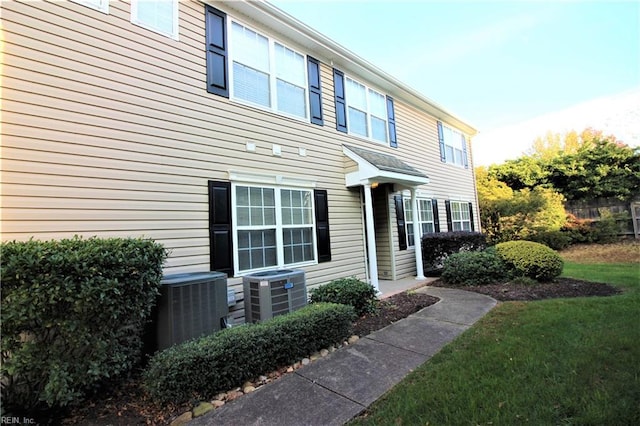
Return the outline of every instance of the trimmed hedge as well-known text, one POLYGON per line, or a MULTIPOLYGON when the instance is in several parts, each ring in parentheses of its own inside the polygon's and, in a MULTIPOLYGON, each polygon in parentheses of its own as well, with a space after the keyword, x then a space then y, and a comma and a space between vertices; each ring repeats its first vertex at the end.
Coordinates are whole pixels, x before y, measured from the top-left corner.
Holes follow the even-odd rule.
POLYGON ((462 252, 453 254, 445 261, 442 276, 441 276, 444 281, 451 284, 471 286, 485 285, 503 281, 509 278, 510 275, 508 267, 492 248, 484 251, 462 252))
POLYGON ((79 402, 87 390, 106 378, 112 378, 128 371, 140 360, 144 325, 158 294, 166 252, 161 245, 149 240, 137 239, 85 239, 77 238, 55 241, 6 242, 1 244, 2 254, 0 265, 2 288, 1 334, 2 362, 0 369, 3 384, 2 395, 4 413, 24 412, 43 404, 53 407, 79 402))
POLYGON ((218 392, 242 385, 245 381, 274 370, 279 367, 292 363, 309 354, 343 340, 350 335, 355 314, 352 307, 338 304, 316 303, 286 315, 279 316, 262 323, 248 324, 223 330, 217 333, 174 346, 154 355, 143 375, 144 386, 153 399, 161 403, 180 403, 195 399, 206 399, 218 392))
POLYGON ((495 245, 496 252, 503 260, 516 274, 534 279, 541 282, 549 281, 561 274, 563 267, 563 262, 561 257, 552 249, 542 244, 529 241, 512 241, 495 245))
POLYGON ((377 297, 375 288, 371 285, 353 277, 334 280, 327 284, 318 287, 312 290, 310 299, 311 303, 325 302, 342 304, 354 307, 357 315, 361 316, 365 314, 374 312, 376 308, 377 297))
POLYGON ((465 231, 454 231, 456 232, 432 233, 423 234, 421 242, 423 266, 425 274, 430 275, 439 275, 442 271, 445 260, 451 255, 463 251, 476 251, 486 249, 486 237, 482 233, 465 231))

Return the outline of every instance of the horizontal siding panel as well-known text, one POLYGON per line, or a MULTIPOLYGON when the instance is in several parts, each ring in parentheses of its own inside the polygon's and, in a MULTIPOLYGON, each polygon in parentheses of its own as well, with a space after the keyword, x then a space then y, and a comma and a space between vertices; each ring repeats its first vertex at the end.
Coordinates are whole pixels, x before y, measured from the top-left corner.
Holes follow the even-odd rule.
POLYGON ((38 197, 28 198, 24 195, 20 196, 8 196, 4 193, 3 202, 3 208, 7 209, 11 208, 16 209, 55 209, 88 210, 90 209, 98 211, 102 210, 113 211, 120 210, 124 211, 135 210, 146 212, 185 212, 190 214, 194 212, 208 212, 208 207, 205 200, 200 200, 200 203, 181 203, 169 200, 152 201, 101 199, 97 196, 81 198, 66 198, 62 197, 58 194, 54 197, 38 197))
MULTIPOLYGON (((84 202, 78 200, 94 200, 98 202, 125 202, 127 207, 132 205, 141 206, 140 202, 148 202, 153 201, 163 203, 175 203, 182 208, 193 209, 202 209, 197 203, 206 203, 207 193, 200 188, 201 192, 192 194, 181 192, 154 192, 139 190, 133 191, 121 189, 97 189, 93 187, 87 188, 38 184, 14 184, 3 187, 3 207, 20 206, 24 207, 30 205, 35 206, 42 202, 39 198, 48 198, 53 193, 65 203, 84 202)), ((113 187, 113 182, 108 183, 113 187)), ((5 183, 8 181, 3 179, 5 183)))
MULTIPOLYGON (((11 224, 11 229, 6 230, 7 223, 3 223, 3 238, 8 237, 8 233, 36 235, 42 233, 56 233, 65 234, 72 233, 96 235, 100 235, 104 232, 115 231, 120 231, 121 235, 132 236, 147 236, 153 239, 155 230, 170 230, 191 229, 208 230, 208 220, 193 220, 189 221, 179 220, 160 220, 156 221, 142 220, 122 220, 118 221, 110 220, 79 220, 73 221, 44 219, 46 220, 17 220, 11 224)), ((2 221, 7 222, 7 211, 2 210, 2 221)), ((13 219, 20 217, 12 214, 13 219)))
POLYGON ((148 210, 141 211, 135 210, 123 210, 109 209, 105 210, 89 209, 68 209, 39 207, 38 209, 20 208, 7 209, 3 211, 3 220, 36 221, 46 220, 55 221, 100 221, 104 222, 123 221, 143 221, 148 222, 146 226, 151 226, 155 222, 162 222, 168 220, 182 220, 185 226, 191 223, 200 224, 208 220, 208 212, 181 211, 181 210, 170 211, 148 210))

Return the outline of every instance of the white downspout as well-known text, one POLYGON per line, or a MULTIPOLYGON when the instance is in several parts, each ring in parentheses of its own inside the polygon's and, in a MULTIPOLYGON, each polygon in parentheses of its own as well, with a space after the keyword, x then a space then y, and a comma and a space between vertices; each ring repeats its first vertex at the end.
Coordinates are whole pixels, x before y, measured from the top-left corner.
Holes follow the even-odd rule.
POLYGON ((415 253, 416 269, 417 273, 416 276, 416 280, 421 280, 425 279, 423 268, 422 260, 421 239, 421 234, 422 234, 419 222, 419 214, 417 202, 416 192, 416 188, 411 188, 411 200, 413 215, 413 219, 412 226, 413 224, 414 243, 415 253))
POLYGON ((380 294, 378 279, 377 260, 375 234, 373 210, 372 191, 370 184, 364 184, 365 206, 366 225, 367 235, 367 241, 369 260, 369 272, 370 282, 378 294, 380 294))

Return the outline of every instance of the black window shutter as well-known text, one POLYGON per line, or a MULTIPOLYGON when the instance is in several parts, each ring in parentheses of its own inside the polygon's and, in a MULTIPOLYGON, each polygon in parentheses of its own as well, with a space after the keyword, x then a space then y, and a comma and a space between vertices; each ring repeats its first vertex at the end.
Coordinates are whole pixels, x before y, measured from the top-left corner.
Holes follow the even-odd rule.
POLYGON ((434 232, 440 232, 440 226, 438 208, 437 200, 433 198, 432 203, 432 207, 434 223, 434 232))
POLYGON ((470 223, 471 231, 475 231, 474 219, 473 208, 473 204, 470 202, 469 201, 468 208, 469 206, 470 223))
POLYGON ((403 199, 402 195, 395 195, 394 198, 396 214, 397 224, 398 229, 399 249, 402 250, 407 250, 407 242, 406 227, 404 211, 404 206, 403 199))
POLYGON ((340 71, 334 68, 334 87, 335 97, 336 119, 336 126, 337 130, 343 132, 347 133, 346 108, 346 102, 344 80, 344 74, 340 71))
POLYGON ((223 272, 230 276, 233 276, 233 257, 231 211, 231 186, 230 182, 212 181, 208 181, 209 205, 209 226, 210 248, 210 270, 223 272))
POLYGON ((446 153, 445 149, 444 136, 442 124, 440 121, 437 121, 438 136, 439 140, 440 152, 441 160, 442 162, 446 162, 446 153))
POLYGON ((388 118, 388 122, 389 136, 390 146, 394 148, 398 147, 397 141, 396 130, 395 116, 393 99, 387 95, 386 99, 388 118))
POLYGON ((447 222, 448 232, 452 232, 453 231, 452 218, 450 201, 446 199, 445 203, 447 222))
POLYGON ((207 91, 220 96, 229 97, 227 62, 227 44, 226 21, 226 14, 206 4, 205 9, 206 39, 206 61, 207 83, 207 91))
POLYGON ((330 236, 329 229, 328 208, 327 191, 325 190, 316 189, 314 192, 316 229, 318 260, 319 263, 331 261, 331 257, 330 236))
POLYGON ((307 66, 308 70, 309 92, 310 114, 311 123, 322 126, 323 124, 322 104, 321 87, 320 68, 319 61, 311 57, 308 57, 307 66))
POLYGON ((461 137, 462 141, 463 159, 465 168, 468 168, 469 164, 468 162, 467 147, 467 142, 465 137, 462 133, 461 137))

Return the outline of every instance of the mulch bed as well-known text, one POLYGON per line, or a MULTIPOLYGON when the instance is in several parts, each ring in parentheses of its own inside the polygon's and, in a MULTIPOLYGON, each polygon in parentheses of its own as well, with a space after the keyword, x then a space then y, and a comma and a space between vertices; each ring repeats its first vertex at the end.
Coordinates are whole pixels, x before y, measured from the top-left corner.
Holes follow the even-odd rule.
MULTIPOLYGON (((606 284, 583 281, 569 278, 556 278, 552 283, 538 283, 529 285, 508 283, 479 286, 461 286, 455 287, 463 290, 472 291, 490 296, 499 301, 530 301, 554 298, 570 297, 610 296, 622 293, 620 289, 606 284)), ((452 287, 439 280, 430 284, 431 286, 446 287, 452 287)))
POLYGON ((354 325, 354 334, 362 337, 387 326, 416 312, 439 301, 438 298, 423 293, 407 292, 402 292, 380 301, 377 311, 371 314, 367 314, 358 319, 354 325))

